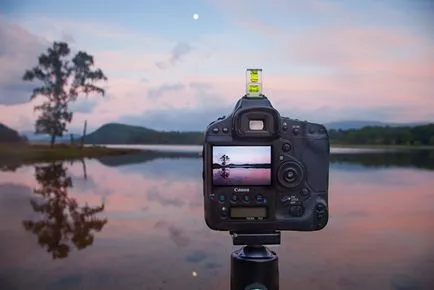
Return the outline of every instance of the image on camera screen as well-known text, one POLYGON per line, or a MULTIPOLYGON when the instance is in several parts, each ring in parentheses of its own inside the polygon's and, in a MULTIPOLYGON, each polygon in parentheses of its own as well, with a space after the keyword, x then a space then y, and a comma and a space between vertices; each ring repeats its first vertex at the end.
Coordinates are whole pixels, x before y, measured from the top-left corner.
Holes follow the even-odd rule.
POLYGON ((212 166, 213 172, 213 185, 220 186, 254 186, 252 185, 262 186, 271 185, 271 146, 213 146, 212 152, 213 158, 213 162, 212 166))

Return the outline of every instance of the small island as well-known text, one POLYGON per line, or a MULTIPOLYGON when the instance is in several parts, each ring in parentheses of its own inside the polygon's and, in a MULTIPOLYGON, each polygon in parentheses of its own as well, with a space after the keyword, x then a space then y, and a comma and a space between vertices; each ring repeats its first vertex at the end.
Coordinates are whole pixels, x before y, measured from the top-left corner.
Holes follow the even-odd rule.
POLYGON ((86 158, 95 158, 103 156, 107 156, 133 154, 140 152, 140 150, 134 149, 109 148, 102 146, 83 146, 80 144, 71 144, 63 143, 51 145, 49 143, 43 144, 31 144, 25 137, 20 136, 18 132, 0 123, 0 159, 2 164, 25 164, 47 162, 58 160, 70 160, 86 158))
POLYGON ((0 161, 7 163, 15 163, 26 164, 55 161, 60 160, 72 160, 86 158, 94 158, 106 156, 133 154, 140 152, 142 150, 134 149, 110 148, 102 146, 88 146, 82 147, 77 145, 57 144, 52 147, 48 145, 20 144, 0 144, 0 161))

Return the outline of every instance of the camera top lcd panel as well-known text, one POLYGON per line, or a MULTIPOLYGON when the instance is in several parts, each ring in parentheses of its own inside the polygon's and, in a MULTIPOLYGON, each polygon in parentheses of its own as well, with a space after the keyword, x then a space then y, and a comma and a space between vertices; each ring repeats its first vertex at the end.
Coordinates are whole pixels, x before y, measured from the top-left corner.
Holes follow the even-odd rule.
POLYGON ((206 129, 202 155, 203 161, 203 175, 205 220, 209 228, 215 230, 258 233, 277 230, 312 231, 323 229, 328 221, 329 139, 325 127, 319 124, 282 117, 265 96, 261 95, 254 98, 244 96, 238 101, 233 112, 229 116, 220 118, 212 122, 206 129))

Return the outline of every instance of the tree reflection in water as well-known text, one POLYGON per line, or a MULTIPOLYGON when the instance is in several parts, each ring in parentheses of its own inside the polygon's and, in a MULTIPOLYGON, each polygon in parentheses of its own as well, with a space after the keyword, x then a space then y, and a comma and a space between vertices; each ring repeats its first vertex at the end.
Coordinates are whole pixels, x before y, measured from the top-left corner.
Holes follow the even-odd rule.
POLYGON ((224 154, 219 158, 222 166, 219 172, 220 176, 224 179, 226 180, 229 179, 230 174, 230 170, 226 167, 228 161, 230 161, 230 157, 228 155, 224 154))
POLYGON ((222 167, 219 172, 220 176, 224 179, 229 179, 230 174, 230 170, 224 167, 222 167))
POLYGON ((35 177, 40 186, 33 192, 39 197, 31 201, 31 205, 34 211, 39 214, 41 218, 38 221, 28 220, 23 221, 24 228, 37 236, 39 245, 51 253, 53 259, 63 258, 67 257, 73 244, 79 251, 93 244, 95 232, 100 232, 107 222, 107 219, 99 219, 94 216, 104 211, 104 204, 96 207, 91 207, 87 205, 80 206, 74 198, 68 196, 68 189, 73 187, 72 178, 67 174, 67 170, 62 162, 55 162, 48 165, 39 166, 35 166, 35 177))

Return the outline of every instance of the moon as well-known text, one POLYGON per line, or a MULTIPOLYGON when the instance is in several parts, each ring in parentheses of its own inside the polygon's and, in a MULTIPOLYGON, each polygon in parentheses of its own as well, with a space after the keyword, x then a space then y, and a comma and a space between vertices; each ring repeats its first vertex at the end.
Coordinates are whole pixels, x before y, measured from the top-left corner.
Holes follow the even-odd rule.
POLYGON ((199 18, 199 14, 195 13, 193 15, 193 19, 196 20, 200 19, 199 18))

